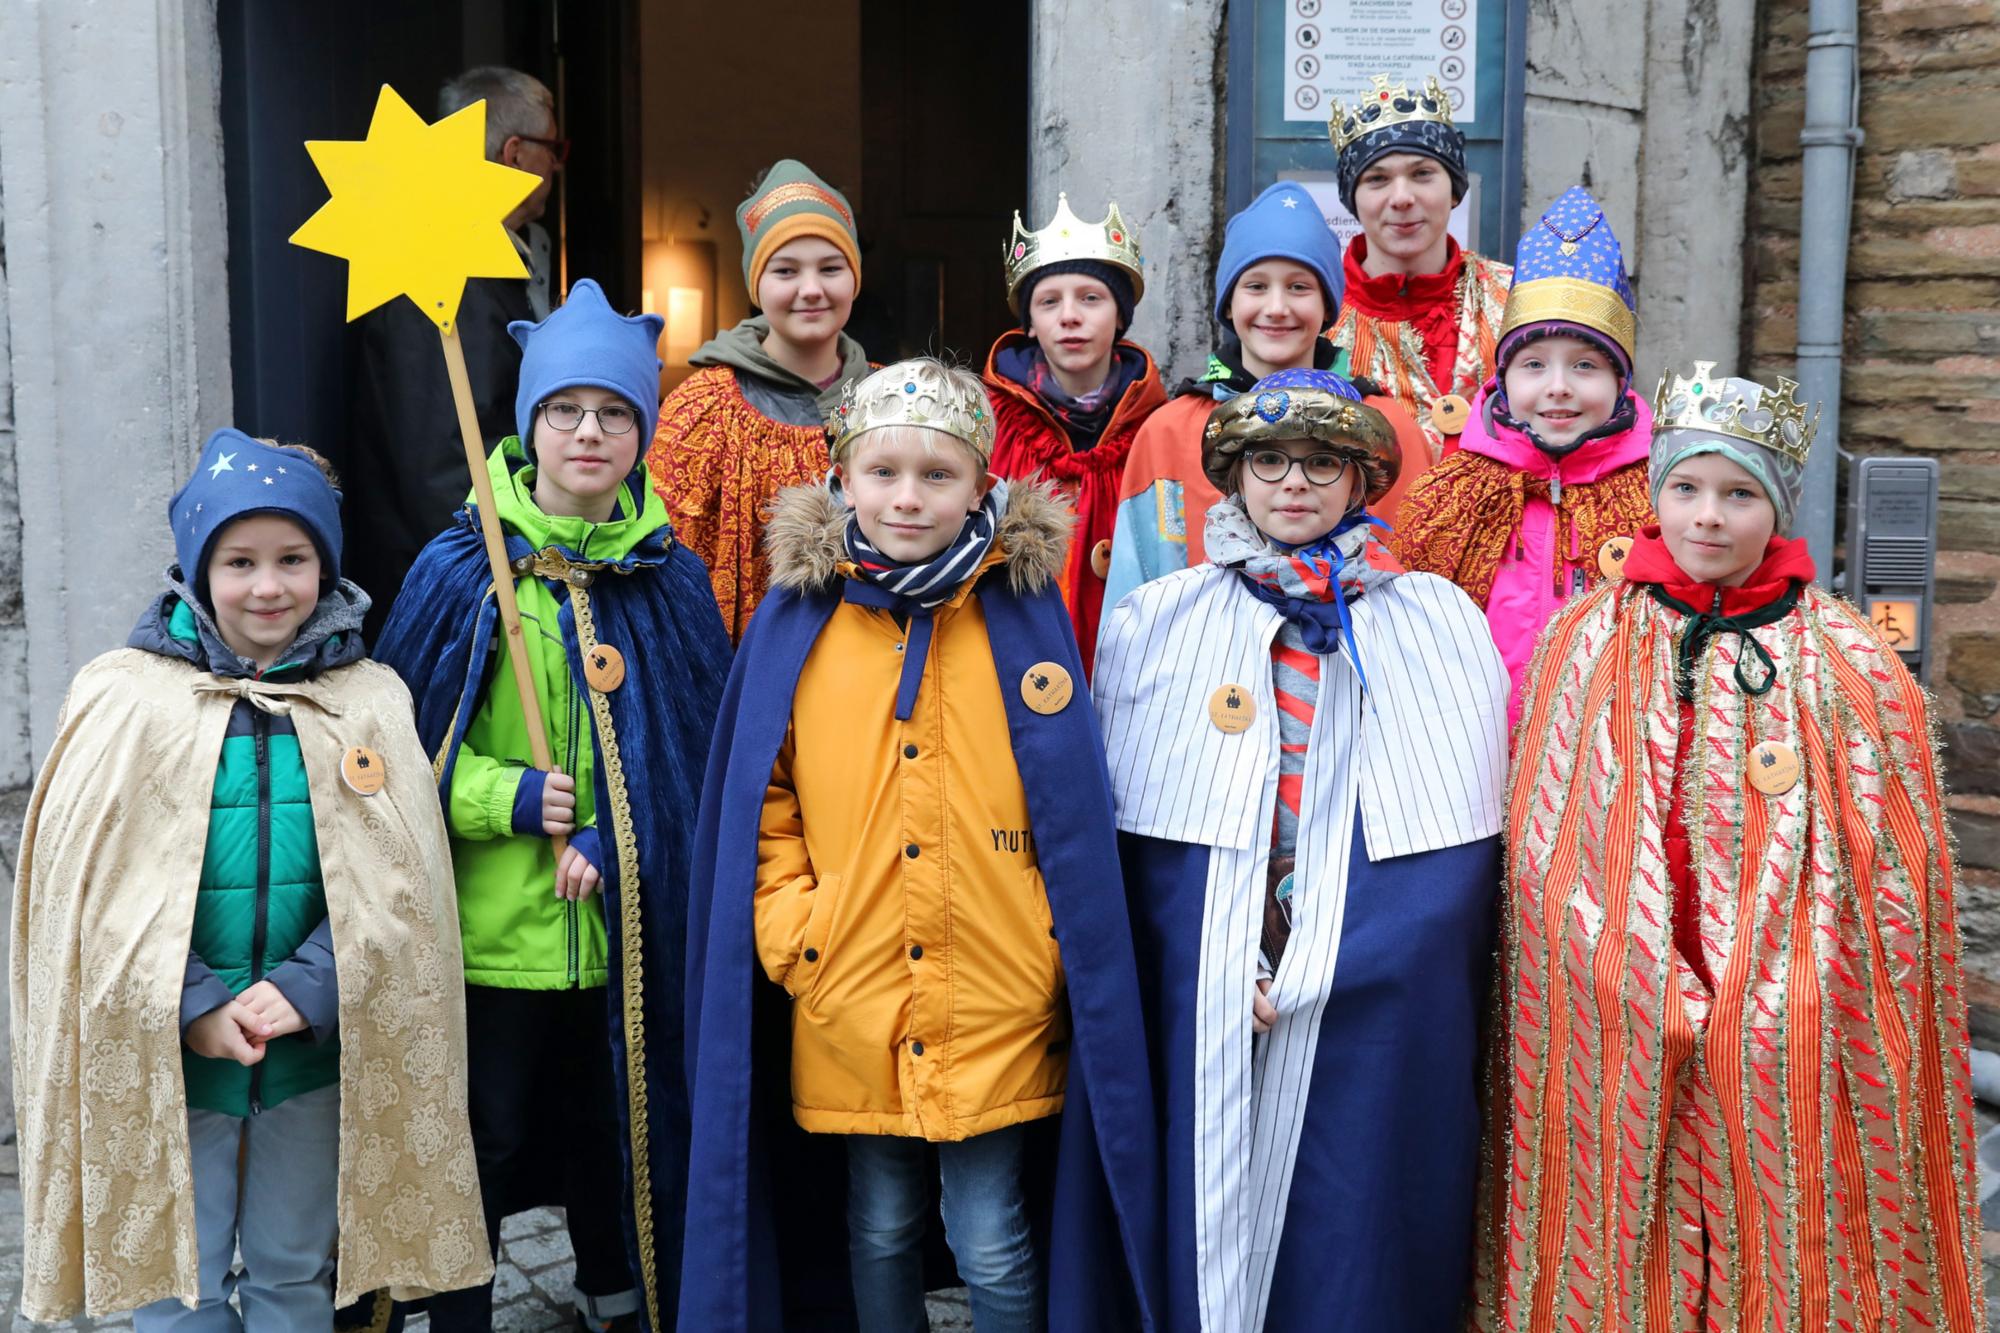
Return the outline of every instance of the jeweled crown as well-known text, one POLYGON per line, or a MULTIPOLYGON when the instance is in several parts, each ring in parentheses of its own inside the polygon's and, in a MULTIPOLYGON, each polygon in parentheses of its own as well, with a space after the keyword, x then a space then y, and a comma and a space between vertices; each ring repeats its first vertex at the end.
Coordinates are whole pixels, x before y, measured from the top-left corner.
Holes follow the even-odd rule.
POLYGON ((1798 382, 1779 375, 1776 390, 1754 382, 1714 376, 1714 362, 1696 361, 1691 376, 1663 373, 1653 406, 1655 431, 1689 429, 1730 436, 1777 452, 1802 465, 1810 450, 1820 417, 1817 408, 1809 423, 1805 406, 1797 396, 1798 382), (1754 399, 1743 392, 1745 386, 1762 390, 1754 399))
POLYGON ((1018 314, 1020 285, 1037 269, 1053 263, 1075 260, 1096 260, 1124 271, 1132 280, 1135 301, 1144 295, 1144 261, 1137 237, 1126 224, 1115 201, 1110 203, 1104 221, 1092 224, 1079 219, 1068 206, 1066 192, 1059 194, 1058 206, 1049 224, 1039 231, 1026 230, 1019 209, 1014 214, 1012 238, 1005 247, 1004 260, 1009 305, 1018 314))
POLYGON ((1419 92, 1412 94, 1405 83, 1391 87, 1388 75, 1373 75, 1371 91, 1365 94, 1351 107, 1339 100, 1334 101, 1328 124, 1329 134, 1337 156, 1362 137, 1389 126, 1409 122, 1429 121, 1453 126, 1449 99, 1435 76, 1428 77, 1419 92))
POLYGON ((827 426, 832 437, 831 458, 840 463, 855 439, 868 431, 889 426, 911 426, 945 432, 969 446, 983 467, 990 461, 996 432, 991 405, 978 377, 929 358, 916 358, 887 366, 845 385, 839 404, 827 415, 827 426))

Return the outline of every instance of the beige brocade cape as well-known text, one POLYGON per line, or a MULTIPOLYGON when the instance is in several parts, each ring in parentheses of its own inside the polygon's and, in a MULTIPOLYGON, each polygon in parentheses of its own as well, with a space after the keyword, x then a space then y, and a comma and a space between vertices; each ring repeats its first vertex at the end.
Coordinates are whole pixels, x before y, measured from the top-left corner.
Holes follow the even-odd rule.
POLYGON ((25 1230, 22 1312, 40 1321, 129 1309, 159 1298, 196 1299, 197 1247, 178 1016, 219 749, 236 699, 293 719, 308 781, 338 970, 340 1059, 338 1303, 385 1286, 399 1295, 469 1286, 491 1275, 466 1107, 466 1057, 459 935, 446 831, 405 688, 388 668, 364 661, 291 685, 220 678, 154 654, 127 648, 96 658, 73 681, 27 812, 15 889, 11 965, 12 1036, 25 1230), (358 744, 378 753, 388 781, 377 795, 361 797, 340 779, 342 754, 358 744))

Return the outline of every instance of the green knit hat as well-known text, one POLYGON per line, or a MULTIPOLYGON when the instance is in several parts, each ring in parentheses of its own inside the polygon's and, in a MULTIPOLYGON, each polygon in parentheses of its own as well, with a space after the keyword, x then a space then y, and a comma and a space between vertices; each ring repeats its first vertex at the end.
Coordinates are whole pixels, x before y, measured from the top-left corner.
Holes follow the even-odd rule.
POLYGON ((755 301, 761 276, 771 257, 785 244, 802 236, 817 236, 839 248, 856 274, 857 291, 860 277, 858 239, 851 207, 846 198, 798 160, 782 159, 770 168, 752 194, 738 208, 735 215, 742 242, 744 280, 751 299, 755 301))

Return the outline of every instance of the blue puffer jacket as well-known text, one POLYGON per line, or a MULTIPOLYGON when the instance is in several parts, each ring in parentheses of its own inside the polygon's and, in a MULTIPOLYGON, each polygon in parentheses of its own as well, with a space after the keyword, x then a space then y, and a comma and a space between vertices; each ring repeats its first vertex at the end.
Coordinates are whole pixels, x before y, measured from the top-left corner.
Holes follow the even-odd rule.
MULTIPOLYGON (((235 704, 219 756, 183 992, 181 1029, 263 978, 271 980, 306 1021, 308 1030, 272 1042, 263 1060, 251 1067, 182 1050, 188 1106, 242 1117, 338 1081, 337 999, 332 946, 307 779, 291 720, 242 700, 235 704)), ((255 675, 255 665, 229 650, 193 593, 169 577, 171 588, 142 618, 128 643, 221 676, 255 675)), ((326 594, 282 663, 264 674, 277 679, 307 678, 365 657, 360 628, 368 598, 349 583, 326 594)))

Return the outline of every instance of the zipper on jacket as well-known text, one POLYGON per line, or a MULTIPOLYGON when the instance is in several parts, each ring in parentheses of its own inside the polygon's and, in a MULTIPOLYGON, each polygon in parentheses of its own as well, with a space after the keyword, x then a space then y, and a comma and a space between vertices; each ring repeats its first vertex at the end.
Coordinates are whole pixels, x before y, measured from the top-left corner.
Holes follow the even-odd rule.
MULTIPOLYGON (((254 920, 252 941, 251 978, 253 985, 263 979, 263 959, 267 942, 271 852, 271 821, 270 724, 268 715, 256 709, 252 716, 257 786, 257 848, 254 920)), ((261 1113, 261 1075, 264 1067, 261 1062, 250 1070, 249 1111, 254 1116, 261 1113)))

